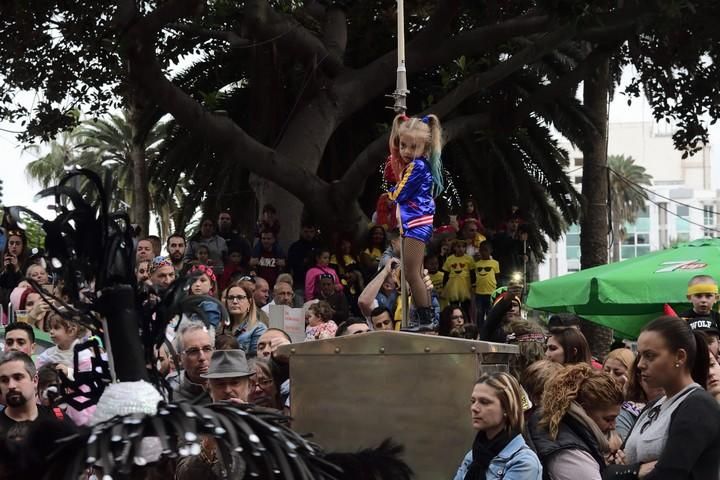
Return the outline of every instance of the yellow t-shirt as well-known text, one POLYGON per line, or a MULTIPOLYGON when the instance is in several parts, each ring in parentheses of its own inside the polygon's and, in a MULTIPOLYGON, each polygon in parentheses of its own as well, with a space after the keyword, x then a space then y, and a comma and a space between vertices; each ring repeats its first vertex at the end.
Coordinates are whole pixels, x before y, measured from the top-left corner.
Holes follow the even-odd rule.
POLYGON ((476 279, 475 293, 481 295, 491 295, 497 288, 496 275, 500 273, 499 264, 496 260, 491 259, 485 260, 481 259, 475 261, 476 279))
POLYGON ((449 281, 457 277, 470 279, 470 272, 473 268, 474 263, 473 258, 469 255, 464 255, 460 257, 453 255, 449 255, 443 265, 442 270, 449 273, 449 281))
POLYGON ((372 258, 375 261, 379 261, 382 256, 383 252, 378 248, 373 248, 371 249, 367 248, 362 252, 372 258))
POLYGON ((474 267, 474 262, 472 257, 468 254, 459 257, 452 255, 447 258, 443 266, 443 270, 449 273, 448 280, 443 290, 443 297, 450 302, 470 300, 473 297, 470 272, 474 267))
POLYGON ((433 274, 428 274, 431 280, 433 285, 433 289, 439 294, 441 293, 443 288, 444 272, 440 270, 433 274))

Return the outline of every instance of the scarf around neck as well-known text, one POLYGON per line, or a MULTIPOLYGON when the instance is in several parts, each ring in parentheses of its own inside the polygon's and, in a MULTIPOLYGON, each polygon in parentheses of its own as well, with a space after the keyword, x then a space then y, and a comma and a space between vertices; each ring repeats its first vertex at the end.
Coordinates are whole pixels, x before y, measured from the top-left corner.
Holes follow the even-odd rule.
POLYGON ((492 439, 488 439, 484 431, 478 432, 472 446, 472 455, 473 461, 469 466, 466 474, 463 480, 481 480, 485 479, 487 470, 493 458, 497 457, 499 454, 517 434, 506 429, 504 429, 492 439))

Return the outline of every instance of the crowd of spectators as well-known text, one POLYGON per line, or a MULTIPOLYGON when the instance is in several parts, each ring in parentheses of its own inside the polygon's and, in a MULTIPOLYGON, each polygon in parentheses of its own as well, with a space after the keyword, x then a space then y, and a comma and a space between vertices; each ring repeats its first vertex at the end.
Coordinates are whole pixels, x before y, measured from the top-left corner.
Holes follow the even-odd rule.
MULTIPOLYGON (((577 317, 554 317, 541 324, 523 313, 527 231, 517 215, 496 231, 484 226, 471 198, 457 219, 438 229, 427 249, 425 281, 437 319, 424 334, 515 344, 520 348, 507 373, 484 374, 472 388, 470 414, 477 436, 466 456, 458 459, 457 480, 493 478, 518 479, 646 479, 717 478, 720 473, 720 369, 717 359, 720 327, 714 305, 718 297, 716 280, 705 275, 692 278, 687 292, 693 308, 674 317, 662 316, 645 326, 634 349, 622 343, 610 352, 592 352, 577 317)), ((303 222, 299 239, 286 248, 277 242, 281 227, 274 207, 266 205, 250 239, 239 233, 228 212, 201 220, 198 233, 189 238, 174 232, 162 245, 157 237, 136 238, 135 272, 138 284, 164 291, 178 278, 190 278, 189 295, 202 296, 199 305, 206 322, 192 316, 178 319, 157 354, 158 368, 168 383, 168 396, 195 404, 218 402, 250 403, 290 413, 289 361, 277 349, 294 341, 282 328, 270 327, 273 307, 302 308, 306 319, 305 342, 377 331, 398 331, 403 328, 398 232, 378 223, 369 228, 364 244, 342 235, 325 236, 311 222, 303 222)), ((41 418, 84 426, 90 414, 57 402, 61 376, 74 376, 73 346, 87 338, 86 329, 53 313, 38 288, 62 297, 64 288, 49 275, 43 253, 30 251, 24 231, 7 229, 0 275, 0 302, 11 307, 3 312, 4 353, 0 361, 0 436, 21 440, 24 426, 41 418), (40 332, 47 332, 51 341, 40 353, 37 339, 40 332)), ((188 456, 177 464, 176 478, 216 478, 220 474, 212 468, 217 459, 212 442, 203 442, 201 455, 188 456)), ((408 315, 415 315, 410 302, 408 315)))

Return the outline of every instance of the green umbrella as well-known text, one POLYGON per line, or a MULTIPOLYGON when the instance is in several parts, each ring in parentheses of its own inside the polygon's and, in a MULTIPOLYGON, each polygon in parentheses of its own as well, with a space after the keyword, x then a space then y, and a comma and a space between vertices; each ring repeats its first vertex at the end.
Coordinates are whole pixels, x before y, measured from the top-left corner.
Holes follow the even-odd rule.
POLYGON ((620 262, 596 267, 571 274, 531 284, 527 301, 528 307, 549 312, 572 312, 590 321, 615 329, 621 336, 636 337, 644 324, 663 313, 663 305, 667 303, 678 309, 687 307, 686 295, 688 280, 697 275, 709 275, 720 279, 720 239, 701 239, 620 262))

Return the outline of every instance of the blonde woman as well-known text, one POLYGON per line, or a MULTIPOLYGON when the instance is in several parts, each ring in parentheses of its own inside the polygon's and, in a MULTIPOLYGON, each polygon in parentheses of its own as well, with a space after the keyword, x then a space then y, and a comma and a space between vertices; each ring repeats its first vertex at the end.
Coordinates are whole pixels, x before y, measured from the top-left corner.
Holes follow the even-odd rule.
POLYGON ((466 454, 453 480, 541 480, 542 470, 538 457, 528 446, 523 438, 524 422, 523 410, 520 395, 520 386, 515 378, 504 372, 483 375, 475 384, 472 393, 470 410, 473 428, 478 432, 470 452, 466 454))
POLYGON ((267 329, 266 325, 258 320, 258 316, 252 293, 248 288, 233 283, 224 293, 224 302, 230 317, 229 321, 229 325, 223 324, 220 333, 226 333, 230 334, 236 338, 242 350, 244 350, 248 357, 255 357, 257 353, 257 344, 260 337, 267 329))

